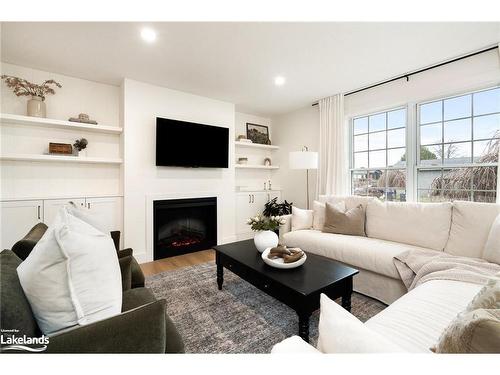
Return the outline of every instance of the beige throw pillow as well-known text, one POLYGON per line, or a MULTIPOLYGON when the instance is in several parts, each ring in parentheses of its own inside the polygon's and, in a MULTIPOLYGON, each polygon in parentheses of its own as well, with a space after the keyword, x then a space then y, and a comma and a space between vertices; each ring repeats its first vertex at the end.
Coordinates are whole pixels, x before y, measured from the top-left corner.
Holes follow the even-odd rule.
POLYGON ((340 211, 335 205, 327 202, 326 204, 325 217, 325 223, 323 228, 323 232, 340 234, 361 236, 365 236, 365 210, 362 205, 360 205, 345 212, 340 211))
POLYGON ((500 278, 498 276, 491 279, 487 283, 474 298, 464 311, 457 316, 444 331, 439 340, 435 348, 430 349, 438 353, 500 353, 500 278))
MULTIPOLYGON (((325 221, 325 214, 326 206, 324 202, 314 201, 313 204, 313 212, 314 210, 313 219, 313 229, 321 231, 323 229, 325 221)), ((341 201, 333 204, 340 211, 345 212, 346 206, 344 201, 341 201)))

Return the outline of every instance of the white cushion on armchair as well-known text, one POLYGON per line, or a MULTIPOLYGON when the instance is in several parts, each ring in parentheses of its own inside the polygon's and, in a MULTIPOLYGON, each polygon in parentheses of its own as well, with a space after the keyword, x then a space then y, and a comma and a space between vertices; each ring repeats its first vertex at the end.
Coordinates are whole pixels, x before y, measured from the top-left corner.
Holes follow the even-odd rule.
POLYGON ((319 326, 318 350, 324 353, 390 353, 405 352, 400 347, 366 326, 352 314, 323 294, 321 294, 320 306, 321 306, 319 326))

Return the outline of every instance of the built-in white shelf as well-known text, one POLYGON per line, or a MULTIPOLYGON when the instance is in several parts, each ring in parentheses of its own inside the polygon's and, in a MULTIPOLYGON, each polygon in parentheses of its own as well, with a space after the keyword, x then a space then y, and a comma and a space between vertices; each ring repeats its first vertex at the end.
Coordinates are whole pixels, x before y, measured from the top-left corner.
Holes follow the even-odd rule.
POLYGON ((261 165, 257 165, 239 164, 235 164, 235 168, 242 169, 265 169, 272 170, 279 169, 279 166, 275 166, 273 165, 269 166, 261 165))
POLYGON ((59 155, 53 155, 21 154, 4 154, 0 156, 0 160, 19 161, 47 162, 71 162, 76 163, 99 164, 122 164, 123 160, 119 158, 112 158, 90 157, 71 156, 59 155))
POLYGON ((119 127, 100 125, 96 125, 60 120, 34 117, 2 113, 0 116, 0 120, 1 124, 15 124, 33 126, 39 126, 56 128, 80 130, 112 134, 122 134, 123 129, 119 127))
POLYGON ((255 143, 243 142, 235 141, 235 145, 238 147, 242 147, 258 149, 272 150, 276 150, 279 149, 279 146, 273 145, 267 145, 255 143))
POLYGON ((78 198, 106 198, 119 197, 123 197, 123 194, 74 194, 68 195, 46 196, 14 197, 0 197, 0 201, 3 202, 14 201, 47 200, 73 199, 78 198))

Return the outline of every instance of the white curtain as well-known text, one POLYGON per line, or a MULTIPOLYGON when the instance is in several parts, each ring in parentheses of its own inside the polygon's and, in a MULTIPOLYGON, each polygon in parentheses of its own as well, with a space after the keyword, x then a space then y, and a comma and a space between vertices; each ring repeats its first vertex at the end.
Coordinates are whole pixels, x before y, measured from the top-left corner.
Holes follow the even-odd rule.
POLYGON ((317 194, 339 195, 343 195, 347 193, 347 187, 348 167, 346 154, 348 150, 348 143, 346 127, 344 117, 344 97, 342 93, 319 100, 319 105, 320 117, 319 162, 317 188, 317 194))

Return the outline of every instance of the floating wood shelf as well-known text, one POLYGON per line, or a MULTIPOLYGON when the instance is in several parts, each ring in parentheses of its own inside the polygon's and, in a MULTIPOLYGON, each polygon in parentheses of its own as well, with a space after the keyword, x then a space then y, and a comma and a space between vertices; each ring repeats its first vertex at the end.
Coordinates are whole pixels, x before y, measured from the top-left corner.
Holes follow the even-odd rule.
POLYGON ((272 150, 276 150, 279 149, 279 146, 271 145, 266 145, 262 144, 254 143, 243 142, 235 141, 235 145, 238 147, 242 147, 258 149, 272 150))
POLYGON ((119 127, 101 125, 97 125, 74 122, 53 119, 41 118, 3 113, 0 116, 0 122, 3 124, 15 124, 33 126, 39 126, 75 130, 81 130, 112 134, 122 134, 123 129, 119 127))
POLYGON ((53 155, 21 154, 5 154, 0 156, 0 160, 19 161, 47 162, 71 162, 76 163, 99 164, 122 164, 123 160, 118 158, 85 157, 75 156, 57 155, 53 155))
POLYGON ((261 169, 274 170, 279 169, 279 166, 275 166, 273 165, 269 166, 261 165, 257 165, 239 164, 235 164, 235 168, 240 169, 261 169))

